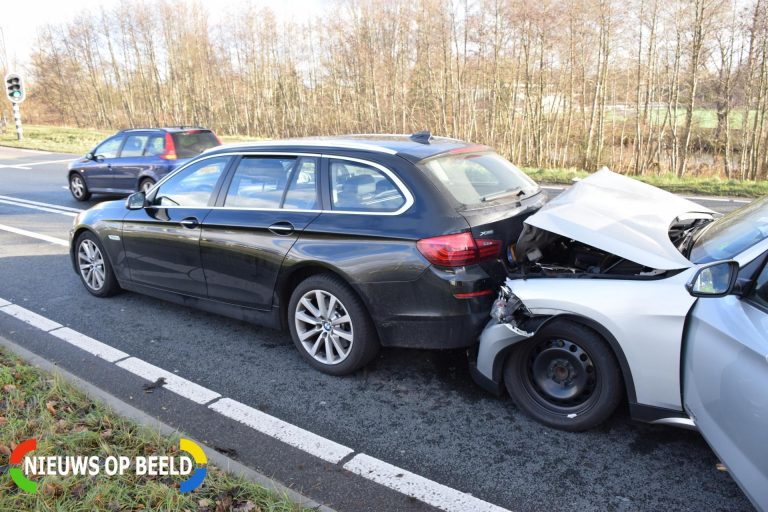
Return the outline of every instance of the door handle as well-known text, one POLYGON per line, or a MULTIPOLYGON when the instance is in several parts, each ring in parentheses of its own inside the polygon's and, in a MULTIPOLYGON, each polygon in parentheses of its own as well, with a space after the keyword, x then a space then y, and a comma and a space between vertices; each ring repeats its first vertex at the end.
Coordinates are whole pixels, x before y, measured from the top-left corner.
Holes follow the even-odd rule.
POLYGON ((180 223, 183 227, 191 229, 195 228, 199 225, 199 221, 194 217, 189 217, 181 220, 180 223))
POLYGON ((107 164, 107 169, 111 171, 112 169, 112 164, 107 164))
POLYGON ((284 236, 291 235, 295 230, 294 226, 289 222, 285 221, 281 221, 273 224, 268 227, 271 232, 277 235, 282 235, 284 236))

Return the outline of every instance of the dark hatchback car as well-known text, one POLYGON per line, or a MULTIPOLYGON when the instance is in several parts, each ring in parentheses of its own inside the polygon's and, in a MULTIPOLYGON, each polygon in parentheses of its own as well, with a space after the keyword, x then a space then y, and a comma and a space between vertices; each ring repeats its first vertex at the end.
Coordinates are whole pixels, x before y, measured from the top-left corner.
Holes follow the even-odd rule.
POLYGON ((83 157, 71 163, 68 172, 69 191, 77 201, 87 201, 93 193, 101 193, 122 195, 140 191, 146 192, 164 176, 206 150, 221 144, 216 135, 210 130, 202 128, 178 127, 174 128, 131 129, 118 132, 102 142, 83 157))
POLYGON ((138 191, 125 201, 104 202, 78 215, 70 235, 72 263, 90 294, 107 297, 122 288, 273 327, 288 327, 299 352, 314 367, 330 374, 346 374, 363 366, 375 356, 380 345, 439 349, 465 347, 474 344, 487 319, 495 291, 506 276, 506 246, 519 237, 523 221, 543 205, 545 197, 536 183, 488 147, 422 134, 415 136, 353 136, 253 143, 211 149, 159 182, 147 195, 138 191))

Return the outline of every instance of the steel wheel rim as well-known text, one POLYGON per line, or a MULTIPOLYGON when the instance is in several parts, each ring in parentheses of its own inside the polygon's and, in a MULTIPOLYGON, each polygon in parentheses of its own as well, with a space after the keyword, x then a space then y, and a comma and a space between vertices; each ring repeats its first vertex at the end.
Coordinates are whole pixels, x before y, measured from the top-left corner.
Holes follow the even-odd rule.
POLYGON ((70 182, 72 191, 77 198, 83 197, 85 187, 83 181, 78 175, 74 175, 70 182))
POLYGON ((98 247, 92 240, 84 239, 80 244, 78 251, 78 262, 80 274, 85 284, 92 290, 97 291, 101 290, 104 285, 105 279, 105 268, 103 255, 98 247))
POLYGON ((527 387, 536 400, 555 412, 564 412, 588 406, 595 393, 598 384, 596 367, 590 356, 583 348, 569 340, 557 338, 551 338, 537 343, 531 348, 527 360, 527 387))
POLYGON ((303 295, 297 304, 294 317, 296 332, 303 348, 314 360, 326 365, 335 365, 344 361, 349 355, 353 346, 353 326, 347 310, 341 301, 335 295, 323 290, 311 290, 303 295))

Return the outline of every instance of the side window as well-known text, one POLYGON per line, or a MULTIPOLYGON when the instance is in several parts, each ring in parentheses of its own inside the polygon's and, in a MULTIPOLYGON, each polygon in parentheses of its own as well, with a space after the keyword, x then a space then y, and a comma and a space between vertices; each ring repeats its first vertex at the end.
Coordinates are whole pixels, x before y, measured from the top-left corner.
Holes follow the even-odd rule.
POLYGON ((395 211, 405 204, 406 199, 391 179, 385 174, 376 168, 360 163, 342 160, 331 160, 330 169, 332 188, 332 200, 333 208, 337 210, 382 212, 395 211))
POLYGON ((234 174, 225 199, 224 205, 230 207, 261 208, 279 208, 292 170, 296 162, 296 157, 278 157, 244 156, 240 161, 234 174))
POLYGON ((157 135, 155 136, 151 136, 148 141, 145 148, 144 153, 145 156, 155 156, 162 155, 165 150, 165 137, 161 135, 157 135))
POLYGON ((197 162, 184 169, 171 177, 160 186, 155 195, 153 204, 163 206, 203 207, 208 205, 210 198, 230 159, 229 157, 214 157, 197 162))
POLYGON ((121 157, 133 157, 142 156, 148 137, 147 135, 131 135, 128 136, 120 154, 121 157))
POLYGON ((284 209, 302 209, 311 210, 317 208, 317 162, 315 158, 302 158, 293 174, 283 205, 284 209))
POLYGON ((755 287, 748 297, 755 302, 768 309, 768 264, 766 264, 761 272, 758 276, 755 285, 755 287))
POLYGON ((123 140, 123 136, 116 136, 106 140, 102 143, 94 150, 93 154, 96 156, 102 157, 106 159, 111 158, 116 158, 118 151, 123 140))

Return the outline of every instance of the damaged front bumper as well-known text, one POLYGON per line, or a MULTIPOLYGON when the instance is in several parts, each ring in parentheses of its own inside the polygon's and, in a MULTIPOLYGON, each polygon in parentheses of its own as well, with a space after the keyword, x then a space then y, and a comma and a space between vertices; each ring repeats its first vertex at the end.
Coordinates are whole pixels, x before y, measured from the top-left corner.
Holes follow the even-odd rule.
POLYGON ((508 287, 502 285, 498 299, 494 302, 491 314, 492 318, 481 333, 478 345, 469 354, 469 367, 472 378, 479 386, 496 395, 502 394, 503 389, 502 378, 504 362, 508 353, 520 342, 532 337, 535 333, 523 328, 532 317, 530 313, 520 299, 511 292, 508 287))

